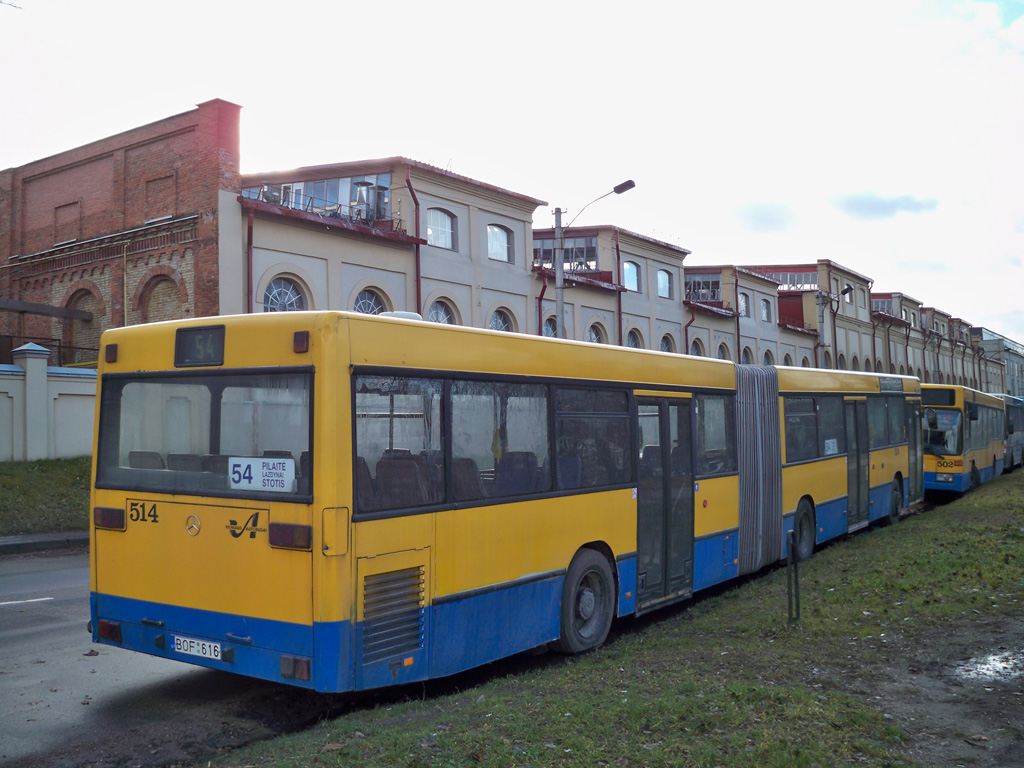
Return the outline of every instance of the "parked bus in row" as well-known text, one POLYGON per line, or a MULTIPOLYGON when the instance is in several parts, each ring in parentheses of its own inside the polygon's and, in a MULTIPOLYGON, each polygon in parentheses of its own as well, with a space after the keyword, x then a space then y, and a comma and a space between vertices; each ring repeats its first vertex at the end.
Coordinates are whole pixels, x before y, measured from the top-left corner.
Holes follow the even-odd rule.
POLYGON ((924 445, 924 491, 963 493, 993 479, 1003 472, 1006 426, 1004 401, 996 396, 985 394, 960 385, 923 384, 921 395, 924 412, 922 426, 924 445))
POLYGON ((1011 471, 1016 467, 1024 466, 1024 398, 1017 397, 1009 394, 1000 394, 996 396, 1004 402, 1005 412, 1005 443, 1004 468, 1005 473, 1011 471))
POLYGON ((183 320, 106 331, 102 339, 92 492, 91 623, 94 642, 323 691, 359 690, 444 676, 542 645, 577 653, 603 644, 614 618, 645 613, 786 558, 789 532, 802 558, 830 539, 893 519, 922 492, 921 389, 917 378, 854 372, 736 365, 723 361, 343 312, 299 312, 183 320))

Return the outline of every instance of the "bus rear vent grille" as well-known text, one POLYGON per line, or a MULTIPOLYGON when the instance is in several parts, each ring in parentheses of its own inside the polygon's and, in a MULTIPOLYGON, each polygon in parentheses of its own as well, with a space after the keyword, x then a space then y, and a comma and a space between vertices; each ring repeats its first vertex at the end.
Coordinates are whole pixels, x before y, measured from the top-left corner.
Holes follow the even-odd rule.
POLYGON ((423 646, 424 634, 424 598, 425 582, 424 567, 419 567, 366 576, 363 585, 363 617, 362 659, 365 665, 417 650, 423 646))

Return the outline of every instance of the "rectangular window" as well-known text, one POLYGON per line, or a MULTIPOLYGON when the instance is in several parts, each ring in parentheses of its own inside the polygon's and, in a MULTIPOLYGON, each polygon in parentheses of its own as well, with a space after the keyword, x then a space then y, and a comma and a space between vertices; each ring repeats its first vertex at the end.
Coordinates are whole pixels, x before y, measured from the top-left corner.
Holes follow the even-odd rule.
POLYGON ((359 511, 396 510, 433 504, 444 500, 443 443, 443 423, 441 418, 442 382, 434 379, 381 376, 358 376, 355 380, 356 503, 359 511))
POLYGON ((815 397, 815 403, 818 416, 818 457, 825 457, 846 453, 845 434, 844 407, 842 397, 815 397))
POLYGON ((259 498, 308 495, 310 491, 311 373, 255 374, 228 374, 221 375, 195 374, 134 379, 107 375, 102 386, 97 486, 185 494, 259 498))
POLYGON ((547 387, 541 385, 454 381, 451 385, 452 462, 453 494, 455 501, 517 496, 549 490, 552 485, 548 449, 549 432, 547 387))
POLYGON ((627 393, 618 390, 558 389, 555 400, 556 414, 557 482, 559 489, 588 488, 626 484, 632 482, 632 466, 630 455, 632 443, 627 393))
POLYGON ((802 461, 817 458, 818 454, 817 425, 817 415, 813 399, 808 397, 785 397, 784 401, 786 458, 787 463, 802 461))
POLYGON ((694 433, 695 475, 702 476, 725 474, 735 472, 737 467, 735 448, 735 418, 734 397, 730 395, 719 395, 702 394, 694 396, 694 433))
POLYGON ((658 296, 662 298, 671 299, 672 297, 672 275, 666 270, 659 270, 657 274, 658 296))
POLYGON ((889 444, 888 427, 889 419, 887 409, 887 398, 868 398, 867 406, 869 437, 869 445, 871 449, 881 448, 889 444))

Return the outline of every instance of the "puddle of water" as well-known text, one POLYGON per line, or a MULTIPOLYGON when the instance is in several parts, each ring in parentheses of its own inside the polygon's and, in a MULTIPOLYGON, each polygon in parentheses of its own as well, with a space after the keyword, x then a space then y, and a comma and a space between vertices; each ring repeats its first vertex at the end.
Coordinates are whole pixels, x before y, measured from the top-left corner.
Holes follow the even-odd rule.
POLYGON ((955 670, 957 674, 965 679, 983 681, 1000 681, 1007 682, 1017 678, 1024 677, 1024 649, 1014 651, 1007 651, 982 657, 978 657, 957 665, 955 670))

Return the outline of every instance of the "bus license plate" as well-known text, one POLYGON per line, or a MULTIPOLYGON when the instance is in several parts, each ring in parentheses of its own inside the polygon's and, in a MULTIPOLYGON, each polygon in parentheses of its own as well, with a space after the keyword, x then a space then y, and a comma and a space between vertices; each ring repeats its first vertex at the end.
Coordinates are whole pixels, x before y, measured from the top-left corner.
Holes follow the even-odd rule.
POLYGON ((186 637, 174 636, 174 650, 179 653, 196 656, 208 659, 221 660, 221 646, 219 643, 204 641, 186 637))

